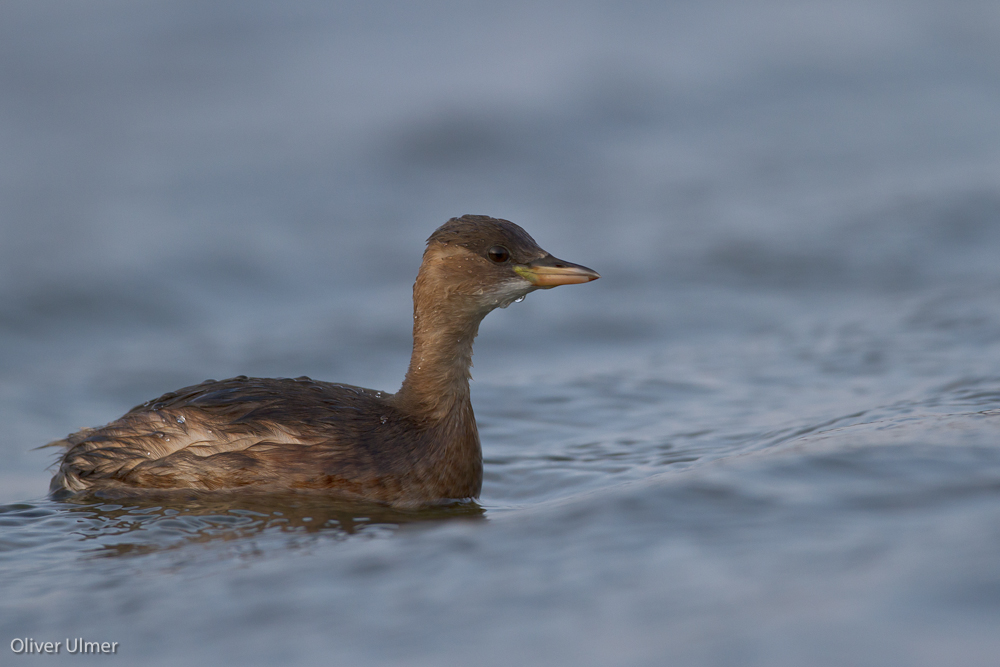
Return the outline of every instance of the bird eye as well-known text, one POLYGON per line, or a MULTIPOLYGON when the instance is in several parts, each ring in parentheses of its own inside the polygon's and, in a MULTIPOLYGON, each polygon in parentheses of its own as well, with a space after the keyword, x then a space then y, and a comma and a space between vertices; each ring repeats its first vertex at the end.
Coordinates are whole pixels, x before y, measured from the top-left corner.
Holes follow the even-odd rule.
POLYGON ((509 251, 504 246, 492 246, 487 253, 489 259, 494 262, 499 263, 505 262, 509 259, 510 255, 509 251))

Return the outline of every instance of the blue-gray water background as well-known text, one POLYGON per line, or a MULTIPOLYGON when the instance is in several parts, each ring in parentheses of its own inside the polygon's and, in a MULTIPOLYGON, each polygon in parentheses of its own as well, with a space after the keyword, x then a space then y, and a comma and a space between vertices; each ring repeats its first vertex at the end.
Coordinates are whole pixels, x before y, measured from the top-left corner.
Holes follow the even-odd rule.
POLYGON ((118 641, 118 664, 534 665, 996 665, 1000 646, 1000 5, 994 2, 186 2, 7 0, 0 9, 0 424, 0 663, 109 664, 109 656, 14 656, 11 639, 118 641), (32 449, 80 427, 105 423, 146 398, 211 377, 304 375, 395 391, 409 359, 410 289, 425 238, 448 217, 485 213, 519 222, 552 254, 600 270, 602 281, 537 294, 486 319, 476 348, 473 393, 487 463, 481 517, 395 514, 291 498, 185 506, 72 504, 45 499, 52 451, 32 449))

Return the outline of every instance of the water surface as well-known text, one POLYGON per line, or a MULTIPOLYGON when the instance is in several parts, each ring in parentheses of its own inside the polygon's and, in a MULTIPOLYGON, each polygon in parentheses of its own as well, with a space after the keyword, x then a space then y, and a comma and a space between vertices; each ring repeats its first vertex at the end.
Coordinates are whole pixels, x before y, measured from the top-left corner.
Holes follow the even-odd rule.
POLYGON ((106 2, 9 3, 0 30, 0 451, 0 648, 7 662, 105 664, 109 656, 14 656, 11 639, 116 641, 119 660, 151 666, 191 660, 257 664, 888 665, 995 664, 1000 645, 1000 127, 995 3, 533 3, 340 6, 324 4, 106 2), (424 239, 448 217, 479 212, 513 219, 554 255, 598 269, 601 281, 543 292, 487 317, 476 346, 473 393, 487 467, 480 501, 407 512, 292 495, 123 499, 46 497, 52 451, 36 447, 81 427, 105 423, 153 396, 212 377, 303 375, 394 391, 409 360, 410 290, 424 239))

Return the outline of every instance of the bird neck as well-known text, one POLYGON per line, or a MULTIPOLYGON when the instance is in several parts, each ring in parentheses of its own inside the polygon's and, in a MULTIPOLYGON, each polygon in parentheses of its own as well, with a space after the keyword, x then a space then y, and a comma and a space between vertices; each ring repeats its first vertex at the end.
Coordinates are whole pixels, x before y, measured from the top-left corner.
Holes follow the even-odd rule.
POLYGON ((396 399, 401 408, 420 421, 435 423, 457 419, 461 421, 474 420, 471 405, 469 385, 474 340, 484 313, 480 312, 467 298, 445 287, 444 282, 425 262, 420 271, 414 286, 413 350, 409 367, 396 399))

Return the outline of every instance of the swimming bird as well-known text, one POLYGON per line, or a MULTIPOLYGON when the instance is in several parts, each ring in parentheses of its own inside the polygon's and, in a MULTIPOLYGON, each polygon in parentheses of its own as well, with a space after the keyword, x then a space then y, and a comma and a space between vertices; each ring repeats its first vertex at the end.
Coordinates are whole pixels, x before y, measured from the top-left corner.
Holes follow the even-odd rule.
POLYGON ((449 220, 429 237, 413 290, 413 347, 409 368, 396 394, 309 379, 268 379, 243 376, 186 387, 137 406, 117 420, 98 428, 84 429, 50 445, 64 448, 49 490, 56 495, 88 491, 126 495, 170 491, 319 491, 342 497, 406 507, 450 499, 478 498, 482 485, 483 461, 469 387, 473 343, 482 319, 495 308, 505 307, 535 290, 592 281, 600 277, 594 270, 554 258, 515 223, 485 216, 467 215, 449 220))

